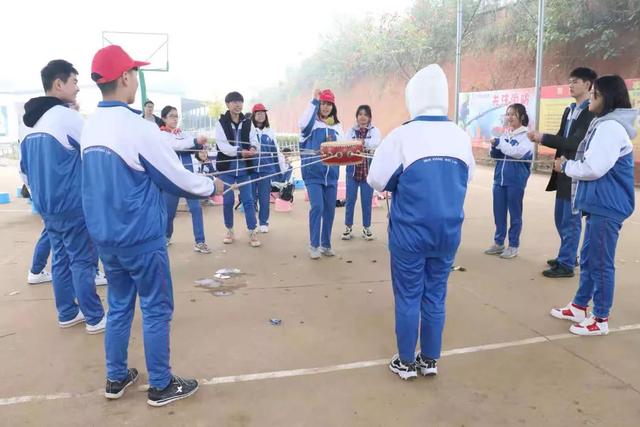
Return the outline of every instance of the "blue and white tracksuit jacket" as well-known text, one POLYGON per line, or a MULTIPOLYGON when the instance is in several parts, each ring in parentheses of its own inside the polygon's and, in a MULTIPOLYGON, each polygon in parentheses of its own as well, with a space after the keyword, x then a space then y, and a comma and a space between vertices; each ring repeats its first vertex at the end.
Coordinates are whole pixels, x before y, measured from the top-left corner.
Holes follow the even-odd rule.
POLYGON ((633 146, 631 141, 637 134, 634 123, 638 115, 638 111, 631 109, 617 109, 592 121, 585 137, 578 149, 575 160, 569 160, 563 164, 562 171, 577 183, 573 204, 587 218, 583 243, 580 255, 580 284, 573 301, 578 306, 586 307, 593 298, 593 315, 600 318, 607 318, 612 307, 615 281, 615 252, 622 223, 633 213, 635 206, 634 171, 633 146))
POLYGON ((100 322, 105 314, 95 288, 95 277, 98 260, 97 252, 87 230, 82 209, 81 188, 82 184, 80 147, 79 143, 84 121, 79 113, 64 106, 59 99, 52 97, 39 97, 31 100, 25 104, 25 126, 22 130, 20 169, 24 180, 30 190, 33 204, 43 218, 52 249, 52 268, 54 297, 59 321, 64 322, 74 319, 81 310, 90 326, 100 322))
POLYGON ((262 129, 256 128, 256 133, 260 148, 258 157, 255 161, 257 167, 253 170, 255 178, 263 178, 253 184, 255 197, 258 203, 259 210, 258 215, 259 223, 263 226, 269 224, 271 185, 271 181, 277 181, 278 176, 274 174, 286 172, 286 166, 284 162, 284 157, 281 153, 273 128, 266 128, 262 129), (272 178, 264 178, 268 176, 272 178))
POLYGON ((156 125, 141 118, 138 111, 130 109, 124 102, 99 102, 97 110, 87 121, 81 137, 83 183, 82 188, 83 205, 88 229, 99 250, 109 282, 108 300, 109 304, 105 342, 107 379, 121 381, 127 376, 127 352, 129 333, 134 312, 136 295, 139 295, 143 318, 144 347, 150 386, 164 389, 173 376, 169 364, 169 325, 173 310, 172 284, 165 238, 166 209, 162 191, 190 199, 210 197, 214 192, 213 180, 187 171, 156 125))
POLYGON ((311 206, 309 217, 310 245, 314 249, 320 247, 331 248, 331 234, 335 212, 335 205, 337 194, 337 184, 339 173, 339 166, 327 166, 319 161, 319 157, 315 153, 319 152, 321 144, 328 141, 340 141, 343 137, 343 132, 340 124, 329 125, 318 119, 318 114, 320 103, 318 99, 313 99, 300 119, 299 124, 301 131, 300 143, 302 175, 308 194, 311 206))
POLYGON ((530 173, 531 165, 530 161, 533 157, 533 144, 527 137, 527 128, 523 126, 515 130, 506 132, 499 138, 493 141, 492 148, 490 153, 491 157, 497 160, 494 171, 493 202, 494 221, 496 226, 494 240, 496 244, 503 245, 507 234, 507 211, 510 217, 509 238, 509 245, 516 248, 521 244, 519 240, 522 228, 522 221, 523 201, 525 189, 530 173))
POLYGON ((469 136, 445 116, 426 116, 420 116, 391 132, 382 142, 375 153, 368 176, 368 182, 376 191, 393 191, 389 222, 389 248, 391 255, 391 272, 396 306, 396 331, 399 354, 402 361, 409 363, 415 359, 414 353, 419 331, 421 351, 425 357, 436 359, 440 356, 445 316, 445 301, 448 276, 461 238, 461 230, 464 217, 463 207, 468 183, 472 176, 475 165, 469 136))
MULTIPOLYGON (((194 161, 193 150, 202 148, 196 142, 196 138, 188 133, 182 132, 179 128, 171 131, 164 127, 160 129, 166 141, 176 153, 185 168, 193 173, 194 169, 193 164, 194 161)), ((198 199, 187 199, 187 203, 191 214, 193 235, 196 243, 204 243, 205 241, 203 217, 201 205, 198 199)), ((167 217, 166 236, 168 240, 171 239, 173 232, 173 222, 176 215, 179 197, 167 192, 163 192, 167 211, 167 217)))

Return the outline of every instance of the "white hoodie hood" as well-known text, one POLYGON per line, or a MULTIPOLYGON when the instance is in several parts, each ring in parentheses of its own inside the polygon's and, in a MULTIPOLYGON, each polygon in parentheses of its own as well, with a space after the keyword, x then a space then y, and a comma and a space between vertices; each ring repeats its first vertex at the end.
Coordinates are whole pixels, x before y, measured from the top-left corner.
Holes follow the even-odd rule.
POLYGON ((436 64, 430 64, 416 73, 407 84, 405 92, 406 105, 412 119, 420 115, 441 116, 446 116, 448 113, 448 85, 447 78, 440 66, 436 64))

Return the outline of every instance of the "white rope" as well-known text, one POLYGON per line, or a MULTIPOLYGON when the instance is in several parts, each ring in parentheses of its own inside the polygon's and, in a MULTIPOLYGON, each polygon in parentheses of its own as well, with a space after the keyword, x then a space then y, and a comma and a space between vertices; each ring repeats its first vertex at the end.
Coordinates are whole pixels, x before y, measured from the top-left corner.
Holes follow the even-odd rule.
MULTIPOLYGON (((281 173, 279 172, 254 179, 250 180, 237 184, 233 184, 229 186, 229 184, 225 183, 229 188, 223 191, 223 195, 230 191, 233 191, 243 186, 249 185, 255 182, 265 179, 271 178, 275 176, 281 175, 281 173)), ((301 169, 323 161, 337 156, 333 155, 328 157, 317 160, 313 162, 304 164, 304 165, 293 167, 289 170, 297 169, 301 169)), ((210 173, 205 175, 211 175, 210 173)))

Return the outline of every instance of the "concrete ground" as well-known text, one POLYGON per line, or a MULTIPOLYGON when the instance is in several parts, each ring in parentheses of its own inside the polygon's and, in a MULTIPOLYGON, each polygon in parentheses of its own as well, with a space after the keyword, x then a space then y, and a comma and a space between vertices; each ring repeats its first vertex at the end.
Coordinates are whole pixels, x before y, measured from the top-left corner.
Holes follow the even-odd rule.
MULTIPOLYGON (((640 426, 640 249, 640 216, 638 212, 624 224, 618 247, 615 306, 609 324, 614 330, 608 337, 573 337, 568 334, 569 323, 549 317, 549 308, 570 302, 579 278, 550 280, 541 275, 546 259, 555 256, 559 241, 553 223, 553 195, 544 192, 547 176, 533 175, 526 191, 524 223, 520 257, 507 261, 481 253, 492 242, 491 169, 480 167, 469 189, 462 243, 455 263, 467 269, 451 273, 444 350, 438 377, 405 382, 389 372, 385 362, 396 352, 386 233, 386 207, 374 208, 374 225, 378 239, 368 243, 359 237, 347 242, 339 240, 345 208, 337 208, 333 235, 336 258, 313 261, 307 257, 307 204, 298 192, 293 213, 272 213, 270 234, 262 236, 263 247, 250 249, 242 215, 236 214, 237 243, 223 246, 221 207, 205 207, 205 230, 213 255, 194 254, 189 213, 177 215, 174 244, 170 247, 176 311, 172 325, 172 365, 176 374, 198 378, 203 383, 196 396, 161 409, 146 405, 146 394, 132 387, 120 401, 107 401, 101 394, 105 378, 102 336, 89 336, 81 326, 63 330, 57 326, 50 285, 27 286, 26 279, 34 244, 43 226, 22 199, 0 207, 0 426, 34 425, 361 426, 493 426, 501 425, 566 426, 591 425, 640 426), (195 279, 211 277, 218 268, 236 267, 246 274, 226 281, 224 289, 234 294, 221 297, 194 284, 195 279), (281 326, 272 326, 270 318, 282 319, 281 326)), ((146 382, 139 312, 135 315, 130 348, 130 365, 141 370, 140 386, 146 382)), ((15 191, 15 175, 0 167, 0 191, 15 191)), ((98 289, 104 299, 106 289, 98 289)))

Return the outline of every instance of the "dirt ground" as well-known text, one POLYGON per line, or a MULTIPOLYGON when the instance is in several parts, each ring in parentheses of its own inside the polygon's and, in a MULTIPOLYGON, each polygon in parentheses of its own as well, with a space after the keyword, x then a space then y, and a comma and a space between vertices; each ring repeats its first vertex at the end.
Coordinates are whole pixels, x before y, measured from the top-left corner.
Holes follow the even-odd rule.
MULTIPOLYGON (((51 285, 27 286, 26 277, 34 246, 42 227, 39 217, 31 214, 25 200, 13 198, 17 184, 16 171, 0 167, 0 191, 11 191, 13 202, 0 207, 0 426, 64 425, 69 426, 133 425, 256 426, 579 426, 583 425, 640 426, 640 215, 637 211, 624 225, 618 247, 615 306, 609 324, 614 330, 609 336, 581 338, 568 336, 569 323, 549 317, 549 308, 571 301, 579 278, 551 280, 541 275, 546 259, 555 256, 559 242, 553 223, 553 195, 544 192, 547 175, 532 175, 526 193, 520 257, 507 261, 481 253, 492 242, 491 169, 480 167, 469 189, 462 243, 455 263, 467 269, 450 275, 444 350, 438 377, 405 382, 389 372, 385 362, 396 352, 392 295, 386 241, 386 207, 374 208, 375 241, 340 241, 345 208, 337 208, 333 237, 336 258, 313 261, 308 258, 307 203, 298 191, 293 213, 272 213, 270 233, 262 236, 262 248, 249 248, 242 214, 236 214, 237 242, 222 246, 222 207, 205 207, 205 230, 213 255, 193 253, 189 212, 178 213, 173 245, 169 248, 174 282, 175 312, 172 324, 172 365, 177 375, 196 377, 203 384, 195 396, 160 409, 147 406, 145 393, 132 388, 119 401, 107 401, 101 394, 105 383, 103 336, 89 336, 81 326, 63 330, 57 327, 51 285), (244 274, 224 282, 233 295, 215 296, 214 290, 197 287, 193 280, 212 277, 217 268, 238 267, 244 274), (278 327, 269 323, 272 317, 283 320, 278 327)), ((139 310, 133 326, 128 363, 142 372, 138 385, 146 383, 139 310)), ((103 300, 107 289, 98 288, 103 300)))

